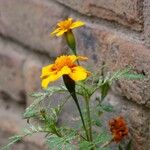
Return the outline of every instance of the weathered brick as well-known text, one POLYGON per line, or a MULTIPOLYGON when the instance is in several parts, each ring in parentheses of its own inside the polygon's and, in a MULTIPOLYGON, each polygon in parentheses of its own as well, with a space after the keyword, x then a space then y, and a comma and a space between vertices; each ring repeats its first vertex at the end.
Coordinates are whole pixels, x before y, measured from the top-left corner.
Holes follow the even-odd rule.
POLYGON ((10 42, 8 42, 0 38, 0 91, 2 96, 8 95, 14 99, 20 102, 24 102, 25 101, 24 84, 22 72, 22 68, 25 60, 26 58, 26 53, 23 53, 24 49, 21 47, 17 45, 10 42))
POLYGON ((27 96, 26 97, 26 103, 28 107, 33 101, 33 99, 30 95, 34 92, 39 91, 41 88, 41 81, 40 77, 41 73, 41 70, 44 65, 44 57, 43 59, 40 57, 34 55, 30 55, 26 60, 25 64, 24 62, 23 73, 25 81, 25 91, 27 96))
MULTIPOLYGON (((102 64, 102 61, 106 63, 109 70, 109 71, 121 69, 125 68, 127 66, 133 66, 135 71, 143 74, 149 76, 150 72, 150 54, 148 49, 141 42, 130 37, 129 39, 127 35, 114 31, 99 25, 99 26, 88 24, 87 25, 87 26, 78 30, 76 34, 78 41, 78 49, 83 51, 78 52, 90 57, 88 58, 91 60, 90 64, 91 66, 95 66, 97 70, 97 65, 95 64, 102 64)), ((150 80, 143 80, 141 81, 120 81, 119 84, 121 89, 122 95, 140 104, 145 105, 149 108, 150 94, 150 90, 149 86, 150 84, 150 80)))
MULTIPOLYGON (((25 126, 27 124, 26 120, 23 120, 22 118, 22 114, 24 111, 23 105, 19 104, 14 101, 8 100, 7 101, 5 100, 0 99, 0 121, 1 119, 0 128, 0 148, 8 143, 8 138, 13 135, 20 134, 18 135, 22 134, 22 130, 25 126)), ((23 141, 18 143, 14 145, 13 145, 11 149, 14 150, 16 149, 21 150, 29 149, 30 150, 38 149, 43 149, 45 150, 43 135, 41 134, 37 134, 31 137, 24 138, 24 140, 23 141)))
MULTIPOLYGON (((132 102, 127 100, 126 98, 114 95, 111 92, 110 94, 105 102, 109 103, 114 106, 115 112, 106 114, 105 113, 103 117, 107 126, 109 120, 112 118, 119 116, 123 116, 127 122, 127 124, 129 128, 129 138, 133 139, 132 140, 132 145, 134 150, 148 150, 149 148, 149 142, 148 142, 150 139, 149 133, 150 129, 150 117, 149 119, 150 112, 149 110, 143 107, 132 102)), ((116 145, 115 143, 114 147, 116 145)))
POLYGON ((56 0, 76 10, 81 13, 86 14, 84 15, 94 16, 106 19, 111 21, 115 21, 139 31, 140 30, 142 30, 143 22, 142 13, 143 4, 143 0, 103 0, 78 0, 74 1, 66 0, 56 0))
POLYGON ((144 12, 144 33, 146 44, 146 45, 150 47, 150 1, 149 0, 145 0, 144 3, 144 10, 143 8, 144 12))
POLYGON ((65 16, 65 13, 64 8, 52 1, 44 0, 22 0, 24 1, 16 0, 1 0, 0 3, 0 33, 1 33, 6 36, 10 37, 22 43, 27 46, 32 48, 43 52, 47 52, 50 56, 54 57, 62 53, 62 38, 51 38, 50 35, 51 29, 52 31, 55 26, 57 21, 61 19, 65 16))

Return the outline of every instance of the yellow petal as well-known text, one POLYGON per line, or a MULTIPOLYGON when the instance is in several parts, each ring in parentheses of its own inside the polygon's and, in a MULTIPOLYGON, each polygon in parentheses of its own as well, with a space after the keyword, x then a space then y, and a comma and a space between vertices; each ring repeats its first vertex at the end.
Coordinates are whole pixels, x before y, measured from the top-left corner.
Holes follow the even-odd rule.
POLYGON ((85 70, 87 69, 82 68, 84 67, 78 66, 73 68, 71 73, 69 74, 70 78, 71 78, 75 81, 83 80, 87 78, 88 74, 89 73, 85 70))
POLYGON ((71 63, 73 63, 77 60, 77 56, 73 55, 69 55, 68 58, 70 59, 71 63))
POLYGON ((55 81, 61 77, 61 76, 65 74, 69 74, 71 71, 71 69, 69 67, 65 66, 59 71, 60 72, 50 74, 48 77, 42 80, 42 86, 43 88, 47 88, 49 83, 55 81))
POLYGON ((77 60, 79 60, 83 61, 89 59, 87 57, 81 56, 69 55, 68 58, 70 58, 71 62, 72 63, 73 63, 77 60))
POLYGON ((79 56, 76 58, 82 61, 84 61, 88 59, 88 58, 83 56, 79 56))
POLYGON ((51 69, 53 66, 53 64, 51 64, 42 68, 42 73, 41 78, 45 77, 46 76, 50 75, 51 71, 51 69))
POLYGON ((85 23, 81 21, 77 21, 73 23, 72 24, 70 28, 71 29, 79 27, 85 25, 85 23))
POLYGON ((50 34, 53 35, 59 32, 60 30, 60 28, 57 28, 50 34))
POLYGON ((58 32, 57 32, 56 36, 58 36, 58 37, 63 35, 66 31, 67 33, 67 29, 63 29, 61 30, 58 32))
POLYGON ((54 81, 58 79, 60 76, 58 74, 54 74, 52 75, 51 75, 44 79, 42 79, 42 88, 47 88, 49 83, 54 81))
POLYGON ((66 25, 71 25, 73 20, 72 18, 68 18, 67 20, 64 20, 57 23, 57 26, 61 27, 60 28, 66 25))
POLYGON ((71 69, 67 66, 65 66, 57 73, 61 76, 65 74, 69 74, 71 71, 71 69))
POLYGON ((72 25, 73 19, 72 18, 68 18, 68 20, 67 20, 71 26, 71 23, 72 25))
POLYGON ((73 20, 74 19, 70 17, 69 19, 68 17, 68 21, 72 22, 73 20))

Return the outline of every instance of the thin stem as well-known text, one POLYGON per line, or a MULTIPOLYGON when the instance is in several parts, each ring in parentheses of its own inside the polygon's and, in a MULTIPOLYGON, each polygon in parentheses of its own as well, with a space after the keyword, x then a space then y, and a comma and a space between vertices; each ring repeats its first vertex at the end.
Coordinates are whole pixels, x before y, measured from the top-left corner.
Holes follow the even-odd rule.
POLYGON ((83 116, 81 110, 78 100, 76 95, 75 86, 75 82, 67 75, 63 75, 63 79, 66 87, 74 100, 79 112, 83 126, 83 128, 84 128, 87 139, 89 141, 88 131, 87 131, 83 116))
POLYGON ((59 130, 55 129, 57 128, 55 127, 52 129, 54 133, 55 134, 59 137, 62 137, 61 133, 57 131, 59 130))
POLYGON ((89 103, 89 99, 86 98, 85 102, 86 100, 86 109, 87 113, 88 125, 89 139, 92 143, 93 138, 92 137, 92 128, 91 121, 90 110, 89 103))
POLYGON ((71 94, 75 102, 79 112, 83 126, 83 128, 84 128, 87 139, 88 140, 90 140, 87 129, 86 128, 85 122, 82 114, 80 106, 78 102, 78 100, 75 93, 73 93, 71 94))
POLYGON ((101 146, 101 148, 107 147, 107 146, 113 142, 113 139, 109 140, 111 141, 108 141, 101 146))

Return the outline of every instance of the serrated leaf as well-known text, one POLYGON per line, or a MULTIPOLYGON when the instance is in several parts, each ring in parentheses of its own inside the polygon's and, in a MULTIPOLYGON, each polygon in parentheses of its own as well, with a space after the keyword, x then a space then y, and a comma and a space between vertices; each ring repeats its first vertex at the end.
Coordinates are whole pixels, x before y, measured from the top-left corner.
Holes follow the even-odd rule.
POLYGON ((16 135, 14 136, 13 136, 9 138, 10 142, 5 146, 1 148, 0 149, 1 150, 6 150, 10 149, 11 146, 16 143, 20 141, 21 139, 22 141, 22 136, 20 135, 16 135))
POLYGON ((106 142, 111 140, 112 139, 111 134, 110 136, 107 132, 103 132, 99 134, 98 134, 96 138, 95 138, 93 142, 96 144, 104 144, 106 142))
POLYGON ((141 74, 137 74, 133 73, 135 74, 131 73, 127 73, 126 75, 125 73, 122 77, 126 79, 133 80, 131 79, 135 80, 140 79, 144 79, 145 77, 145 76, 141 74))
POLYGON ((134 80, 139 79, 143 79, 146 77, 142 74, 134 73, 132 73, 132 68, 130 67, 126 68, 124 70, 120 70, 115 72, 110 79, 110 81, 115 80, 113 79, 117 80, 122 79, 127 79, 132 80, 133 79, 134 80))
POLYGON ((23 115, 23 116, 25 119, 30 118, 34 118, 38 115, 38 111, 35 109, 29 109, 26 111, 25 112, 23 115))
MULTIPOLYGON (((75 150, 75 146, 69 142, 72 142, 67 140, 69 140, 69 138, 67 137, 59 137, 55 135, 51 135, 47 137, 47 143, 50 149, 53 150, 65 150, 63 149, 68 150, 75 150)), ((71 140, 72 140, 71 136, 70 139, 71 140)))
POLYGON ((103 112, 101 113, 106 112, 114 112, 114 109, 112 105, 108 104, 101 104, 96 107, 97 112, 103 112))
POLYGON ((79 150, 91 150, 91 149, 93 146, 93 144, 87 141, 81 141, 81 142, 79 146, 79 150))
POLYGON ((102 107, 103 111, 109 112, 113 112, 114 110, 113 106, 109 104, 101 104, 101 109, 102 107))
POLYGON ((100 87, 101 95, 101 100, 102 100, 107 96, 109 89, 110 91, 110 86, 109 82, 107 82, 103 83, 100 87))
POLYGON ((53 86, 49 87, 43 91, 50 94, 49 95, 53 94, 55 92, 62 92, 67 91, 67 88, 65 86, 61 85, 59 86, 53 86))
POLYGON ((102 125, 102 121, 101 123, 100 119, 95 117, 94 119, 93 117, 93 121, 92 119, 93 124, 99 127, 103 126, 102 125))
POLYGON ((26 109, 24 114, 23 115, 24 118, 31 118, 36 116, 37 114, 37 112, 35 108, 36 108, 38 104, 42 102, 44 100, 45 100, 46 97, 50 97, 51 96, 55 93, 62 91, 66 91, 66 88, 63 86, 51 86, 53 87, 49 87, 42 92, 36 92, 30 95, 35 98, 35 99, 32 104, 28 107, 26 109))
POLYGON ((43 97, 38 98, 35 100, 34 101, 30 106, 26 108, 24 113, 23 116, 25 119, 28 118, 29 118, 33 117, 37 115, 37 110, 35 108, 43 99, 44 101, 45 96, 41 96, 43 97))

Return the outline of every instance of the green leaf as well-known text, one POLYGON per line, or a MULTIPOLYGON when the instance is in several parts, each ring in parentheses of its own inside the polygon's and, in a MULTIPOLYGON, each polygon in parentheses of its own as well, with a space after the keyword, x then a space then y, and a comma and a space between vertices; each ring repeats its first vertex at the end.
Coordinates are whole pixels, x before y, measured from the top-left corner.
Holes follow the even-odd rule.
POLYGON ((127 73, 122 76, 124 79, 135 80, 140 79, 144 79, 146 77, 144 75, 140 74, 131 73, 127 73))
POLYGON ((23 115, 23 116, 26 120, 26 118, 31 118, 36 116, 37 115, 37 111, 36 107, 40 102, 44 100, 45 96, 46 95, 43 96, 38 98, 34 100, 34 102, 28 107, 26 109, 23 115))
POLYGON ((100 86, 101 96, 101 100, 102 100, 107 96, 109 89, 110 91, 110 86, 109 82, 106 82, 100 86))
POLYGON ((112 105, 108 104, 100 104, 99 106, 98 104, 96 108, 94 108, 98 111, 96 112, 103 112, 101 113, 106 112, 114 112, 114 109, 112 105))
POLYGON ((67 90, 67 88, 65 86, 62 85, 58 86, 53 86, 49 87, 43 91, 46 93, 50 96, 54 93, 59 92, 66 92, 67 90))
POLYGON ((39 126, 35 126, 31 124, 27 124, 29 125, 27 127, 23 129, 23 136, 26 136, 34 134, 34 133, 45 132, 45 131, 42 127, 38 125, 39 126))
POLYGON ((101 104, 100 107, 101 107, 103 111, 110 112, 114 112, 114 109, 112 105, 108 104, 101 104))
POLYGON ((79 146, 79 150, 91 150, 91 149, 93 146, 93 144, 87 141, 81 141, 81 142, 79 146))
POLYGON ((1 150, 6 150, 10 149, 11 146, 16 143, 22 140, 22 136, 20 135, 16 135, 14 136, 13 136, 9 138, 10 142, 5 146, 1 148, 0 149, 1 150))
POLYGON ((91 94, 93 90, 93 86, 89 85, 88 86, 85 82, 81 81, 79 82, 77 82, 76 85, 76 90, 77 94, 79 94, 83 96, 84 97, 90 97, 91 94))
POLYGON ((118 149, 120 150, 124 150, 122 146, 119 144, 118 149))
POLYGON ((101 127, 102 126, 102 122, 100 121, 99 117, 96 117, 92 118, 92 124, 97 125, 95 126, 101 127))
POLYGON ((69 137, 68 135, 63 137, 59 137, 53 134, 53 135, 48 136, 47 139, 47 143, 50 149, 53 150, 65 150, 63 149, 68 150, 75 150, 75 146, 70 142, 73 140, 74 136, 72 138, 71 134, 69 137))
POLYGON ((25 112, 23 115, 23 116, 25 119, 30 118, 36 118, 39 112, 37 111, 39 110, 33 109, 29 109, 26 111, 25 112))
POLYGON ((30 126, 29 124, 27 129, 26 127, 23 131, 23 134, 21 135, 16 135, 9 138, 9 140, 10 142, 5 146, 0 149, 1 150, 7 150, 14 144, 20 141, 26 136, 31 135, 35 133, 42 132, 43 132, 45 131, 41 128, 43 127, 37 126, 37 127, 30 124, 30 126))
POLYGON ((34 102, 28 107, 26 109, 24 114, 23 115, 24 118, 31 118, 36 116, 38 111, 37 111, 36 107, 44 100, 47 98, 45 97, 49 97, 51 96, 55 93, 60 92, 64 92, 68 90, 64 87, 66 86, 51 86, 53 87, 48 87, 48 88, 41 92, 37 92, 32 94, 31 96, 35 98, 34 102))
POLYGON ((98 134, 96 138, 94 139, 93 143, 96 144, 104 144, 106 142, 111 140, 112 138, 113 137, 106 132, 104 130, 102 133, 98 134))
POLYGON ((125 150, 132 150, 132 140, 130 140, 125 148, 125 150))
POLYGON ((123 70, 116 71, 111 77, 110 81, 114 80, 123 79, 127 79, 132 80, 133 79, 134 80, 139 79, 143 79, 146 77, 142 74, 135 73, 131 73, 133 72, 131 67, 127 67, 129 68, 126 68, 123 70))

